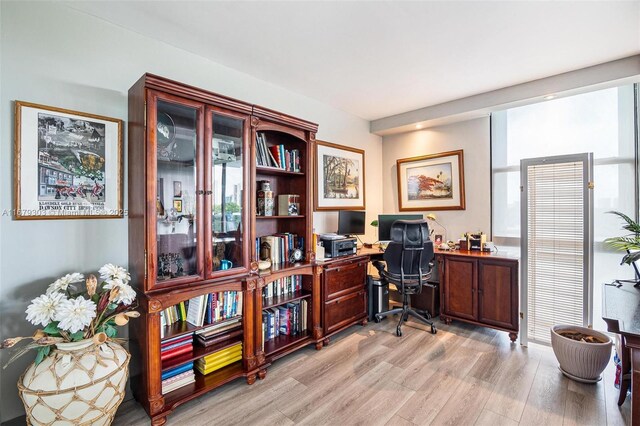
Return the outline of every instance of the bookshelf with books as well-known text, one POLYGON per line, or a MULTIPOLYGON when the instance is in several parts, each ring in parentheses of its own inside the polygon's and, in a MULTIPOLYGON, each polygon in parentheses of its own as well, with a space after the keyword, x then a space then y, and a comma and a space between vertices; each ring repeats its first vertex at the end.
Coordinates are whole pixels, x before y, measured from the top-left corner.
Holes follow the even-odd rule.
POLYGON ((260 366, 259 377, 263 378, 270 363, 291 352, 310 344, 321 345, 322 329, 320 322, 320 269, 316 266, 312 243, 312 176, 316 126, 260 107, 254 107, 252 122, 252 139, 254 143, 252 178, 254 185, 255 214, 252 221, 253 231, 253 253, 255 261, 268 260, 271 266, 265 271, 261 271, 256 281, 257 296, 255 317, 256 355, 260 366), (258 193, 263 187, 265 181, 274 203, 270 215, 258 206, 258 193), (271 316, 274 320, 276 311, 284 317, 282 332, 273 330, 268 336, 265 322, 271 316), (302 259, 291 259, 291 253, 297 249, 302 259), (293 209, 283 206, 284 201, 294 205, 293 209))
POLYGON ((129 89, 128 157, 129 267, 139 295, 141 319, 130 324, 131 349, 133 357, 131 384, 134 395, 150 416, 153 425, 162 425, 176 407, 230 381, 243 377, 249 384, 265 376, 269 362, 303 345, 321 341, 319 267, 315 265, 311 244, 312 228, 312 164, 317 124, 150 74, 145 74, 129 89), (262 334, 262 311, 267 308, 292 309, 281 335, 266 345, 262 334), (281 195, 283 209, 273 211, 274 216, 257 218, 256 195, 259 180, 269 182, 276 200, 281 195), (280 238, 278 255, 268 271, 258 271, 260 237, 280 238), (293 293, 262 300, 263 288, 271 283, 293 280, 292 276, 300 277, 293 293), (289 257, 292 248, 299 248, 304 258, 291 264, 289 257), (302 322, 301 309, 306 309, 306 323, 302 322))

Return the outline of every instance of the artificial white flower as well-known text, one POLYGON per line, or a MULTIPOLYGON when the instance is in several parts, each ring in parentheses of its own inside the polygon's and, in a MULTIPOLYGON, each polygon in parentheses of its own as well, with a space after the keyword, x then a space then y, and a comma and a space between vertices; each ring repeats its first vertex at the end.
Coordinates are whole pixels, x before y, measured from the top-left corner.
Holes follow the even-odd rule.
POLYGON ((125 305, 128 305, 132 304, 136 297, 136 292, 131 286, 119 279, 113 279, 105 281, 104 289, 110 290, 115 287, 119 289, 119 293, 114 301, 117 304, 121 303, 125 305))
POLYGON ((84 275, 76 272, 77 273, 68 274, 60 278, 53 283, 49 286, 46 292, 47 294, 51 294, 57 292, 65 292, 70 284, 80 282, 84 280, 84 275))
POLYGON ((136 297, 136 293, 134 289, 130 285, 126 284, 122 284, 119 288, 119 292, 116 299, 116 303, 121 303, 126 306, 131 305, 134 301, 136 297))
POLYGON ((106 281, 110 280, 117 279, 121 281, 126 284, 131 280, 130 274, 126 270, 125 268, 116 265, 110 264, 106 264, 98 270, 101 278, 106 281))
POLYGON ((74 299, 64 299, 58 306, 56 313, 55 320, 59 321, 58 328, 73 333, 82 330, 91 323, 91 322, 96 315, 96 305, 93 301, 84 299, 81 295, 74 299))
POLYGON ((54 293, 52 294, 44 294, 32 300, 26 311, 27 317, 25 318, 34 325, 41 325, 45 327, 55 319, 58 307, 65 298, 64 294, 60 293, 54 293))

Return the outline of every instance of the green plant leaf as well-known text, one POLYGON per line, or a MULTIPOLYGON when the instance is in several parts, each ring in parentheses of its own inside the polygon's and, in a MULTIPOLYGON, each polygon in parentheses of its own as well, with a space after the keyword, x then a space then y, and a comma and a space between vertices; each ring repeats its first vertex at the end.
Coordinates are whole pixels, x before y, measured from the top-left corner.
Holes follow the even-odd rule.
POLYGON ((110 338, 112 338, 116 336, 117 334, 117 328, 107 324, 105 327, 105 334, 110 338))
POLYGON ((44 359, 45 357, 49 355, 50 351, 50 346, 46 346, 38 348, 37 353, 35 360, 35 365, 39 365, 44 359))
POLYGON ((117 308, 117 304, 110 303, 108 306, 108 309, 111 310, 115 310, 117 308))
POLYGON ((623 219, 626 224, 626 225, 622 226, 622 228, 638 236, 640 235, 640 225, 628 216, 621 212, 615 211, 611 211, 607 213, 616 215, 623 219))
POLYGON ((55 321, 50 323, 45 327, 43 331, 47 334, 54 337, 59 337, 60 333, 58 327, 59 321, 55 321))
POLYGON ((84 331, 78 331, 70 335, 70 337, 72 340, 73 341, 79 341, 84 339, 84 331))

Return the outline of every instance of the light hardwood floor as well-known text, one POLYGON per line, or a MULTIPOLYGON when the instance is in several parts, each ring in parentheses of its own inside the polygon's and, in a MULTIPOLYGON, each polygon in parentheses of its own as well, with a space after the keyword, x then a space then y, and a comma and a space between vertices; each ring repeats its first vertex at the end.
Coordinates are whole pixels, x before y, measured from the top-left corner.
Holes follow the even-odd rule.
MULTIPOLYGON (((271 366, 265 379, 250 386, 240 379, 180 407, 170 416, 167 424, 184 426, 218 424, 269 425, 435 425, 627 425, 630 419, 629 400, 620 408, 616 404, 618 392, 613 385, 614 368, 611 362, 601 382, 594 385, 580 384, 565 378, 559 371, 551 348, 535 345, 526 348, 510 342, 506 333, 459 323, 447 326, 437 321, 438 333, 432 336, 425 327, 412 321, 403 326, 403 337, 395 337, 395 320, 353 327, 333 338, 331 344, 319 351, 309 347, 278 361, 271 366)), ((121 406, 114 425, 148 424, 149 420, 142 408, 133 401, 127 401, 121 406)))

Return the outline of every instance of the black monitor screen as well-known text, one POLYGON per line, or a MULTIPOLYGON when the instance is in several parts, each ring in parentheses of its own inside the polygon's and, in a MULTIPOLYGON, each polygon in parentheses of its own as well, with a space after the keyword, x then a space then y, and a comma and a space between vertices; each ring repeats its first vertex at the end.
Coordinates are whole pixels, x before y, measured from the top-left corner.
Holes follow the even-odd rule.
POLYGON ((346 235, 363 235, 365 232, 365 211, 339 211, 338 226, 337 234, 346 235))
POLYGON ((390 234, 392 225, 395 221, 400 220, 416 220, 423 219, 423 215, 415 214, 411 215, 407 214, 408 215, 378 215, 378 241, 390 241, 391 239, 390 234))

